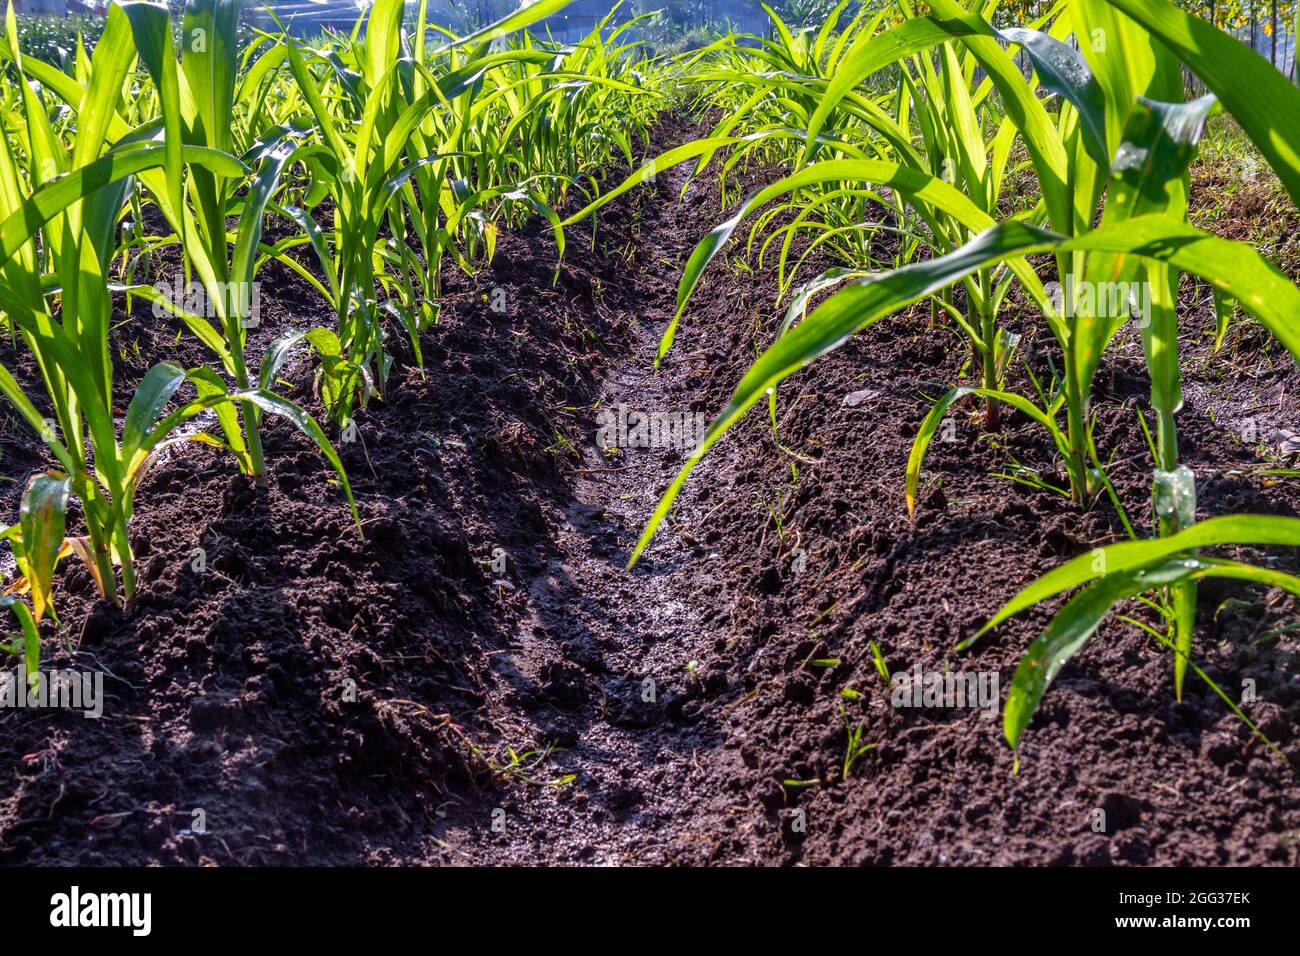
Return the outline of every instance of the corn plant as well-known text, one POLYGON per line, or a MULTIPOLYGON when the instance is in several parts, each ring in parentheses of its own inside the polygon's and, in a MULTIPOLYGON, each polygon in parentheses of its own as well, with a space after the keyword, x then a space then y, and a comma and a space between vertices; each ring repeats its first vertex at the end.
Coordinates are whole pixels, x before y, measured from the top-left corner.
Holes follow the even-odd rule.
MULTIPOLYGON (((283 59, 283 54, 269 51, 253 64, 242 83, 238 78, 237 39, 241 0, 189 0, 181 24, 182 47, 178 69, 171 22, 165 8, 147 4, 128 5, 144 61, 157 91, 165 140, 230 154, 242 151, 244 165, 256 171, 250 177, 221 175, 195 165, 186 166, 173 158, 161 175, 148 182, 153 199, 181 239, 187 266, 200 279, 220 329, 219 333, 205 317, 165 304, 214 352, 239 392, 249 390, 252 379, 244 354, 248 328, 258 320, 251 314, 252 290, 265 209, 296 153, 296 139, 304 133, 287 126, 275 126, 253 133, 243 133, 236 119, 242 107, 259 116, 253 97, 262 90, 261 79, 283 59), (226 223, 238 213, 239 225, 232 245, 226 223)), ((265 465, 260 436, 261 409, 252 401, 240 404, 242 431, 231 406, 217 413, 228 446, 250 476, 265 481, 265 465)), ((286 405, 285 411, 306 427, 305 414, 286 405)), ((259 374, 260 384, 268 385, 276 372, 272 367, 259 374)))
MULTIPOLYGON (((1198 549, 1223 545, 1280 546, 1300 548, 1300 519, 1273 516, 1243 515, 1206 519, 1169 536, 1151 540, 1123 542, 1084 554, 1042 576, 1011 598, 978 632, 959 646, 966 647, 1015 614, 1077 587, 1083 588, 1065 604, 1023 656, 1015 672, 1004 711, 1004 734, 1011 747, 1016 749, 1046 689, 1061 668, 1088 643, 1115 605, 1126 599, 1208 578, 1224 578, 1278 587, 1300 597, 1300 578, 1274 569, 1198 554, 1198 549)), ((1184 668, 1191 662, 1189 646, 1169 643, 1184 668)), ((1171 619, 1180 611, 1167 607, 1162 612, 1171 619)))
MULTIPOLYGON (((1227 545, 1300 545, 1300 520, 1274 516, 1231 516, 1194 523, 1196 503, 1194 476, 1178 463, 1177 436, 1172 417, 1181 403, 1176 344, 1176 319, 1171 276, 1152 273, 1158 318, 1144 333, 1144 347, 1152 379, 1152 403, 1158 418, 1157 469, 1153 496, 1160 540, 1122 543, 1082 556, 1044 575, 1013 598, 977 633, 960 646, 968 646, 1012 615, 1081 585, 1087 585, 1061 609, 1018 665, 1005 712, 1004 734, 1015 749, 1045 690, 1061 667, 1094 635, 1106 615, 1119 601, 1165 587, 1173 600, 1158 607, 1171 624, 1172 642, 1140 622, 1130 621, 1168 644, 1175 653, 1175 694, 1181 700, 1191 653, 1195 608, 1195 581, 1216 576, 1252 581, 1300 594, 1300 579, 1274 570, 1204 557, 1198 548, 1227 545)), ((1266 157, 1298 206, 1300 199, 1300 92, 1285 82, 1261 56, 1220 31, 1161 2, 1138 4, 1122 0, 1108 0, 1191 68, 1223 102, 1266 157)), ((1134 112, 1132 126, 1159 124, 1170 134, 1142 167, 1148 170, 1186 165, 1181 155, 1188 120, 1149 105, 1134 112)), ((1159 182, 1161 189, 1134 189, 1130 203, 1185 204, 1185 186, 1173 177, 1148 177, 1148 186, 1159 182)), ((1293 297, 1278 317, 1284 324, 1265 324, 1300 359, 1299 303, 1293 297)), ((1261 296, 1290 296, 1294 287, 1277 282, 1240 289, 1252 298, 1241 303, 1252 312, 1262 307, 1261 296)), ((1135 165, 1118 171, 1133 184, 1135 165)), ((1215 289, 1232 298, 1222 283, 1215 281, 1215 289)))
MULTIPOLYGON (((109 324, 112 308, 106 278, 114 253, 114 228, 131 177, 188 163, 227 177, 241 176, 244 167, 227 153, 166 138, 160 144, 140 131, 126 131, 117 110, 134 57, 133 44, 142 49, 171 38, 164 9, 122 3, 111 8, 103 34, 86 69, 87 85, 77 98, 65 86, 66 98, 76 103, 76 123, 68 149, 54 132, 46 107, 28 81, 22 81, 25 124, 19 135, 23 164, 5 136, 0 153, 0 307, 37 360, 54 418, 46 420, 6 368, 0 365, 0 391, 39 434, 61 468, 42 482, 42 512, 59 511, 70 493, 80 498, 87 534, 57 542, 83 558, 99 591, 108 601, 132 600, 136 579, 128 530, 139 486, 162 447, 186 437, 172 433, 202 412, 245 403, 292 419, 317 442, 338 471, 350 501, 351 492, 336 455, 315 423, 287 402, 259 388, 228 391, 218 375, 206 366, 187 371, 167 361, 150 368, 130 400, 119 437, 115 428, 109 324), (193 385, 199 396, 168 412, 167 407, 183 383, 193 385)), ((23 547, 29 566, 40 568, 29 580, 42 604, 55 536, 48 530, 35 537, 24 527, 23 547)), ((23 74, 30 70, 16 42, 12 7, 7 18, 9 56, 23 74)))
POLYGON ((329 58, 307 51, 296 41, 288 41, 288 62, 298 89, 324 141, 315 158, 334 203, 334 223, 329 246, 315 223, 297 209, 286 210, 299 219, 328 279, 326 294, 336 314, 336 329, 317 332, 314 343, 323 358, 322 391, 332 419, 339 423, 348 418, 357 395, 364 401, 372 391, 382 395, 391 360, 384 349, 375 278, 383 262, 374 250, 389 207, 398 189, 390 181, 405 153, 406 142, 433 101, 426 95, 417 107, 404 108, 396 89, 399 79, 397 65, 403 5, 392 1, 376 3, 370 11, 365 42, 348 48, 355 71, 339 101, 341 112, 331 108, 324 98, 325 80, 313 71, 313 61, 324 66, 327 75, 336 68, 329 58))
MULTIPOLYGON (((987 214, 996 217, 1018 128, 1009 117, 987 121, 993 87, 990 77, 977 81, 977 61, 971 50, 959 55, 956 40, 938 45, 937 69, 930 51, 914 54, 902 62, 898 112, 900 119, 911 113, 921 134, 929 171, 955 184, 987 214), (988 125, 995 131, 985 136, 988 125)), ((993 268, 985 268, 964 280, 965 314, 954 306, 951 289, 944 289, 933 301, 951 317, 966 336, 985 400, 984 427, 994 431, 1001 425, 997 393, 1001 392, 1018 340, 1004 329, 998 317, 1014 276, 1003 263, 993 268)), ((939 252, 951 251, 973 238, 973 233, 958 222, 942 222, 946 230, 937 238, 939 252)), ((1025 38, 1026 32, 1003 31, 1003 39, 1025 38)))

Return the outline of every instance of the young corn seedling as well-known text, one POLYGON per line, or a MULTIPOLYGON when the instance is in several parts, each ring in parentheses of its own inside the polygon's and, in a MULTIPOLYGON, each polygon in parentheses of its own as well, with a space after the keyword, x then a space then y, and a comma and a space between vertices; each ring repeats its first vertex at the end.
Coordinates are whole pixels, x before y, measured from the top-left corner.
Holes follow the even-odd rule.
POLYGON ((840 704, 840 716, 847 737, 845 755, 841 769, 841 780, 848 780, 856 764, 864 755, 876 748, 877 742, 863 743, 862 739, 866 729, 865 723, 859 722, 855 727, 852 722, 845 707, 840 704))
MULTIPOLYGON (((1084 554, 1040 577, 1007 602, 981 630, 958 646, 967 647, 1011 616, 1079 586, 1083 588, 1060 609, 1022 658, 1014 674, 1004 710, 1004 735, 1013 749, 1017 747, 1045 691, 1059 671, 1094 636, 1106 616, 1122 600, 1215 576, 1281 588, 1300 597, 1300 578, 1274 569, 1197 554, 1199 548, 1228 545, 1281 546, 1300 548, 1300 519, 1257 515, 1242 515, 1207 519, 1172 535, 1152 540, 1124 542, 1084 554)), ((1185 668, 1190 660, 1190 643, 1170 643, 1185 668)), ((1182 612, 1174 607, 1167 613, 1175 616, 1182 612)))
POLYGON ((373 391, 382 397, 391 361, 384 347, 376 283, 384 261, 375 249, 389 209, 408 173, 394 180, 408 140, 435 100, 426 93, 415 106, 405 106, 397 89, 401 78, 398 65, 403 3, 383 0, 370 10, 364 44, 354 40, 343 52, 352 59, 340 97, 325 98, 331 75, 345 67, 290 40, 287 47, 289 67, 321 138, 312 163, 333 201, 333 229, 327 240, 306 210, 286 209, 302 226, 327 278, 328 289, 322 288, 335 311, 336 328, 316 330, 311 339, 322 359, 322 392, 332 420, 340 424, 349 419, 358 396, 363 403, 373 391), (314 64, 325 67, 322 78, 313 71, 314 64))
MULTIPOLYGON (((939 65, 937 69, 929 49, 900 62, 903 83, 899 95, 900 126, 908 114, 914 117, 925 147, 925 159, 930 172, 955 185, 987 215, 996 217, 1017 128, 1008 116, 994 122, 994 135, 985 138, 993 82, 987 77, 977 81, 977 60, 969 50, 959 56, 955 40, 938 45, 939 65)), ((966 304, 964 312, 954 306, 950 287, 931 301, 948 314, 966 336, 985 401, 984 428, 995 431, 1001 424, 998 399, 1018 340, 1002 327, 998 316, 1014 275, 1001 263, 992 269, 985 267, 963 281, 966 304)), ((948 252, 973 239, 973 232, 942 213, 938 218, 945 230, 934 237, 938 252, 948 252)))

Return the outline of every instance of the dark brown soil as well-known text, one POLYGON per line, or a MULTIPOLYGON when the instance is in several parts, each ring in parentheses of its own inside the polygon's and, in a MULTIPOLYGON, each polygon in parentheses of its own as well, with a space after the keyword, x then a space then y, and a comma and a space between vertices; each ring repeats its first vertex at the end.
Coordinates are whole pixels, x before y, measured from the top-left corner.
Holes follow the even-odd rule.
MULTIPOLYGON (((964 350, 921 309, 874 327, 781 388, 778 449, 758 409, 697 468, 670 521, 636 570, 622 567, 655 500, 685 458, 681 451, 649 448, 605 455, 594 442, 601 408, 714 413, 779 322, 772 265, 751 277, 720 257, 713 265, 660 372, 650 366, 686 255, 722 217, 713 182, 683 185, 676 172, 611 208, 593 235, 576 229, 556 286, 553 244, 542 228, 502 239, 493 268, 473 280, 450 278, 441 321, 423 343, 428 375, 400 366, 388 402, 358 414, 359 441, 341 445, 366 526, 361 540, 321 459, 289 428, 268 427, 269 488, 257 490, 217 455, 196 445, 160 464, 141 495, 134 533, 143 577, 139 599, 129 615, 94 607, 88 575, 66 562, 46 664, 104 670, 109 701, 100 720, 52 711, 0 711, 0 863, 449 863, 1294 864, 1300 827, 1297 777, 1198 679, 1175 704, 1170 654, 1136 628, 1113 619, 1051 687, 1023 745, 1018 776, 996 720, 973 709, 895 709, 872 662, 873 641, 890 668, 997 672, 1002 690, 1051 609, 1027 612, 963 655, 952 650, 1021 586, 1066 558, 1124 536, 1114 509, 1104 501, 1082 513, 1065 499, 993 476, 1015 460, 1053 472, 1047 438, 1016 417, 991 437, 962 409, 951 439, 932 446, 916 520, 908 521, 901 488, 908 449, 931 399, 963 374, 964 350), (843 779, 847 721, 872 745, 843 779), (507 314, 490 311, 492 289, 506 290, 507 314)), ((1190 282, 1185 293, 1183 452, 1200 479, 1201 516, 1242 512, 1298 513, 1300 481, 1260 474, 1290 453, 1285 433, 1300 430, 1295 364, 1244 322, 1213 352, 1213 305, 1190 282)), ((1254 680, 1250 718, 1300 766, 1300 613, 1276 591, 1204 587, 1197 661, 1235 699, 1254 680)), ((1099 377, 1099 442, 1130 517, 1146 527, 1151 462, 1135 420, 1147 390, 1139 340, 1125 332, 1099 377)), ((286 273, 265 276, 268 311, 253 350, 283 325, 328 321, 307 287, 286 273)), ((175 356, 171 331, 140 312, 120 330, 122 394, 153 360, 175 356)), ((0 448, 7 515, 43 454, 6 418, 0 448)), ((305 354, 287 372, 293 396, 319 415, 305 354)), ((692 129, 670 122, 656 134, 661 147, 685 140, 692 129)), ((181 361, 205 359, 190 342, 181 361)))

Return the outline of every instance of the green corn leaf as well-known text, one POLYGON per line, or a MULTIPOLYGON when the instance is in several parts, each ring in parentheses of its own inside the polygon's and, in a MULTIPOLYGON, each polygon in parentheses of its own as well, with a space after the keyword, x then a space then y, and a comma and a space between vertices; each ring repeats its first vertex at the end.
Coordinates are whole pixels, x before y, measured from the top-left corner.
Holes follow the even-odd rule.
POLYGON ((332 305, 337 306, 340 296, 338 278, 333 259, 326 245, 324 234, 319 226, 307 211, 297 206, 285 205, 279 209, 297 224, 307 238, 329 286, 329 297, 332 305))
POLYGON ((260 165, 250 183, 242 212, 232 260, 230 274, 237 300, 234 304, 233 315, 242 320, 250 318, 252 284, 254 277, 255 258, 262 232, 264 212, 271 197, 278 188, 282 174, 292 160, 296 147, 294 140, 300 133, 294 129, 282 128, 278 135, 259 144, 260 165))
POLYGON ((1128 571, 1171 556, 1203 547, 1227 545, 1278 545, 1300 547, 1300 519, 1278 516, 1234 515, 1207 519, 1171 536, 1150 540, 1123 542, 1082 555, 1040 577, 1007 602, 978 632, 958 645, 960 650, 968 647, 986 633, 1011 617, 1054 596, 1103 576, 1128 571))
MULTIPOLYGON (((1203 577, 1223 577, 1282 587, 1294 594, 1300 594, 1300 578, 1279 572, 1244 564, 1181 557, 1167 560, 1158 559, 1137 567, 1112 571, 1076 595, 1058 612, 1042 635, 1034 642, 1021 660, 1014 674, 1004 710, 1004 735, 1012 748, 1016 748, 1046 690, 1063 665, 1081 650, 1113 607, 1120 601, 1139 594, 1203 577)), ((1178 646, 1178 659, 1188 660, 1189 643, 1178 646)))
MULTIPOLYGON (((1187 205, 1187 174, 1207 117, 1217 102, 1212 94, 1190 103, 1170 103, 1139 97, 1129 116, 1113 165, 1103 223, 1111 226, 1133 217, 1157 212, 1185 220, 1187 205)), ((1105 253, 1092 255, 1087 266, 1088 275, 1111 281, 1146 280, 1150 314, 1143 317, 1142 333, 1144 352, 1152 382, 1153 407, 1172 416, 1183 404, 1178 361, 1177 312, 1178 271, 1164 264, 1143 264, 1129 257, 1105 253)), ((1073 357, 1081 381, 1090 384, 1106 348, 1125 320, 1126 309, 1114 316, 1081 313, 1076 320, 1073 357)))
POLYGON ((320 86, 312 75, 311 70, 296 41, 289 40, 286 48, 291 70, 299 90, 316 120, 332 155, 337 162, 345 164, 347 168, 342 174, 344 179, 353 180, 358 173, 352 160, 352 151, 348 149, 332 113, 323 100, 320 86))
POLYGON ((110 5, 104 30, 95 46, 91 64, 90 81, 84 92, 68 102, 77 104, 78 126, 72 153, 73 168, 86 165, 99 156, 112 129, 127 73, 131 66, 135 52, 132 48, 132 30, 122 4, 115 3, 110 5))
POLYGON ((1166 101, 1181 101, 1183 90, 1181 68, 1176 59, 1156 43, 1145 29, 1103 0, 1071 0, 1066 14, 1072 18, 1081 51, 1102 88, 1106 104, 1105 113, 1108 155, 1113 157, 1119 148, 1123 129, 1130 109, 1139 96, 1166 101))
POLYGON ((849 47, 814 111, 807 126, 805 159, 811 155, 818 135, 837 106, 868 77, 889 65, 930 48, 954 36, 955 25, 940 25, 929 18, 909 19, 897 27, 874 36, 864 32, 849 47))
POLYGON ((342 355, 342 347, 338 336, 331 330, 321 327, 311 329, 306 333, 306 337, 318 354, 323 358, 338 357, 342 355))
MULTIPOLYGON (((1120 147, 1115 156, 1106 210, 1107 222, 1169 210, 1172 202, 1171 187, 1181 184, 1193 158, 1207 118, 1218 102, 1212 93, 1189 103, 1171 103, 1139 98, 1128 118, 1120 147)), ((1185 194, 1180 205, 1172 211, 1179 216, 1185 211, 1185 194)))
POLYGON ((1061 233, 1071 233, 1073 222, 1070 195, 1070 163, 1061 135, 1017 65, 999 43, 997 31, 982 18, 966 11, 956 0, 931 0, 930 5, 935 19, 966 46, 986 72, 1001 96, 1003 109, 1019 130, 1038 176, 1040 188, 1050 221, 1061 233))
POLYGON ((164 361, 153 366, 142 379, 129 404, 123 430, 121 444, 123 458, 128 462, 132 459, 181 384, 186 380, 186 371, 171 361, 164 361))
POLYGON ((525 28, 558 12, 569 4, 572 0, 533 0, 522 3, 517 10, 435 51, 430 55, 437 57, 456 48, 468 45, 485 43, 498 37, 504 36, 525 28))
MULTIPOLYGON (((21 206, 0 224, 0 265, 7 263, 47 222, 73 204, 100 189, 125 177, 162 165, 165 161, 165 146, 154 144, 133 144, 110 152, 96 160, 36 189, 21 206)), ((186 162, 206 166, 232 176, 240 175, 244 169, 238 160, 228 154, 202 147, 186 147, 183 152, 186 162)))
POLYGON ((192 104, 187 110, 188 142, 205 145, 227 152, 235 152, 237 148, 233 136, 233 111, 237 79, 238 22, 245 0, 186 0, 181 31, 181 65, 192 104))
POLYGON ((1109 574, 1083 591, 1064 606, 1022 658, 1014 673, 1004 710, 1004 735, 1013 749, 1018 747, 1021 736, 1037 708, 1045 691, 1065 663, 1081 650, 1117 602, 1141 593, 1184 580, 1199 562, 1179 560, 1109 574))
POLYGON ((941 421, 952 404, 969 395, 992 398, 1020 410, 1028 417, 1049 431, 1064 457, 1068 445, 1066 436, 1052 418, 1023 397, 1010 392, 967 386, 959 386, 951 389, 935 403, 923 421, 910 452, 905 481, 905 494, 909 517, 914 513, 921 471, 926 454, 941 421))
POLYGON ((1186 670, 1189 662, 1194 633, 1197 596, 1197 586, 1195 581, 1183 581, 1170 588, 1170 596, 1173 607, 1173 616, 1172 625, 1176 643, 1175 668, 1175 696, 1177 701, 1182 702, 1186 670))
POLYGON ((382 79, 396 62, 403 23, 404 0, 377 0, 371 7, 368 19, 364 44, 365 50, 365 78, 372 91, 378 90, 382 79))
POLYGON ((280 371, 292 353, 294 347, 306 338, 306 333, 296 329, 289 329, 279 334, 268 347, 263 356, 259 371, 258 383, 260 389, 271 390, 280 371))
MULTIPOLYGON (((244 474, 253 474, 254 469, 240 423, 239 409, 232 403, 222 402, 211 407, 225 438, 225 446, 234 456, 244 474)), ((186 378, 194 387, 199 399, 225 395, 230 391, 227 382, 211 368, 201 366, 187 371, 186 378)))
MULTIPOLYGON (((162 182, 165 186, 165 198, 174 215, 183 215, 184 202, 182 180, 183 158, 182 113, 180 88, 170 13, 166 4, 147 0, 127 0, 118 4, 130 22, 137 50, 155 84, 162 113, 164 157, 162 182)), ((188 236, 182 231, 181 236, 188 241, 188 236)))
POLYGON ((1248 245, 1212 237, 1178 221, 1161 216, 1144 216, 1069 239, 1014 220, 986 230, 966 245, 945 256, 913 264, 836 293, 756 360, 735 390, 728 405, 711 424, 699 448, 693 453, 661 498, 628 563, 635 563, 665 516, 690 473, 716 441, 770 389, 876 321, 984 267, 1008 259, 1049 252, 1112 252, 1167 261, 1241 297, 1242 304, 1256 315, 1293 354, 1300 355, 1300 291, 1248 245))
POLYGON ((40 666, 41 648, 40 637, 36 622, 27 606, 20 599, 6 595, 0 595, 0 608, 7 608, 19 621, 23 662, 26 677, 37 674, 40 666))
POLYGON ((1213 292, 1215 314, 1215 352, 1221 350, 1225 338, 1235 309, 1235 303, 1232 298, 1216 288, 1213 292))
POLYGON ((1030 58, 1044 87, 1064 97, 1079 113, 1088 154, 1102 167, 1109 166, 1110 158, 1106 143, 1105 103, 1102 89, 1081 54, 1072 47, 1041 31, 1015 27, 997 31, 998 39, 1019 45, 1030 58))
POLYGON ((720 149, 742 142, 746 137, 721 136, 697 140, 669 150, 646 162, 614 189, 602 193, 600 197, 562 222, 563 226, 567 227, 581 221, 635 187, 655 178, 659 172, 665 171, 688 160, 716 152, 720 149))
POLYGON ((70 479, 63 475, 48 474, 35 477, 29 485, 22 499, 20 509, 20 523, 26 576, 30 585, 34 618, 38 623, 51 602, 54 570, 63 544, 67 506, 71 485, 70 479))
POLYGON ((1264 155, 1294 201, 1300 207, 1300 92, 1268 60, 1206 21, 1179 10, 1165 0, 1105 0, 1135 20, 1178 57, 1214 92, 1264 155))

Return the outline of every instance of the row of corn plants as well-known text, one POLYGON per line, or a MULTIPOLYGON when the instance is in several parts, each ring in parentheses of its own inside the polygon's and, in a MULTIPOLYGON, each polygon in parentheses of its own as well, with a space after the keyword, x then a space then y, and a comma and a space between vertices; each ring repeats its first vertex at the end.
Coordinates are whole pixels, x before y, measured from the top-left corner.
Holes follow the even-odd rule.
POLYGON ((593 197, 599 171, 613 162, 633 163, 662 105, 666 66, 646 58, 608 18, 578 43, 563 45, 531 37, 525 28, 561 8, 566 0, 541 0, 463 38, 429 24, 424 3, 378 0, 349 32, 308 40, 242 26, 243 0, 189 0, 177 18, 164 2, 126 0, 111 5, 93 48, 81 40, 56 63, 25 54, 11 4, 0 54, 9 84, 0 96, 0 328, 34 359, 44 390, 31 393, 0 363, 0 391, 43 441, 56 467, 32 479, 22 495, 18 522, 0 528, 19 573, 2 601, 20 628, 4 645, 36 669, 41 619, 52 613, 56 565, 71 554, 82 558, 104 601, 130 606, 138 584, 129 531, 137 494, 163 448, 196 440, 229 454, 248 478, 264 484, 267 466, 261 432, 268 414, 287 419, 311 440, 336 473, 360 532, 360 518, 344 468, 323 426, 276 391, 278 375, 298 345, 314 355, 316 390, 334 427, 346 424, 358 403, 385 396, 393 364, 389 336, 404 334, 421 368, 419 335, 436 321, 443 268, 475 272, 492 262, 498 231, 539 215, 552 226, 561 255, 565 237, 556 208, 593 197), (115 390, 111 332, 116 308, 137 298, 154 305, 211 352, 211 363, 188 369, 166 360, 151 368, 129 396, 115 390), (259 357, 250 354, 255 282, 269 262, 290 268, 319 293, 333 323, 277 330, 259 357), (202 287, 203 309, 161 291, 155 261, 168 246, 180 250, 183 278, 202 287), (70 504, 75 501, 85 528, 70 534, 70 504), (274 243, 263 237, 272 216, 284 223, 274 243))
POLYGON ((694 161, 696 176, 725 152, 724 174, 753 155, 785 163, 792 172, 751 194, 693 250, 681 276, 677 311, 662 340, 659 358, 665 358, 704 270, 748 220, 750 248, 781 242, 781 296, 791 299, 784 324, 751 366, 659 502, 628 562, 635 564, 665 520, 692 470, 733 425, 764 398, 774 404, 781 383, 869 326, 923 300, 954 324, 970 344, 975 383, 955 385, 936 402, 920 428, 903 474, 908 508, 914 510, 926 450, 944 415, 963 397, 983 399, 985 427, 997 428, 1002 406, 1015 409, 1050 434, 1068 479, 1067 493, 1081 508, 1109 493, 1133 539, 1083 556, 1027 586, 960 648, 964 648, 1016 613, 1081 586, 1027 651, 1016 672, 1005 712, 1005 736, 1015 748, 1053 676, 1091 638, 1117 602, 1150 594, 1166 626, 1147 629, 1172 649, 1176 695, 1181 698, 1191 656, 1198 580, 1221 577, 1258 582, 1300 594, 1300 577, 1208 555, 1202 549, 1227 545, 1300 546, 1300 519, 1242 514, 1197 522, 1195 477, 1179 458, 1176 416, 1182 404, 1178 358, 1177 289, 1184 273, 1210 284, 1221 307, 1237 302, 1300 361, 1300 289, 1250 246, 1192 228, 1187 215, 1188 169, 1208 115, 1226 110, 1257 146, 1295 202, 1300 199, 1300 92, 1246 45, 1162 0, 1062 0, 1039 22, 1008 27, 997 0, 900 2, 890 11, 796 36, 775 18, 774 38, 754 47, 724 40, 698 55, 702 74, 716 85, 699 97, 700 106, 727 109, 727 118, 706 137, 653 159, 625 182, 564 222, 576 223, 665 166, 694 161), (1129 317, 1088 290, 1149 288, 1150 308, 1141 329, 1155 423, 1151 535, 1143 538, 1125 515, 1097 453, 1091 393, 1103 356, 1129 317), (1039 313, 1059 352, 1059 373, 1042 382, 1030 372, 1028 394, 1006 385, 1015 343, 999 318, 1013 286, 1039 313), (797 230, 833 246, 845 262, 796 290, 785 280, 790 236, 797 230), (841 242, 852 231, 870 240, 895 233, 892 264, 841 242), (1031 201, 1013 204, 1002 194, 1009 175, 1022 171, 1037 183, 1031 201), (1188 103, 1183 98, 1183 68, 1193 72, 1211 92, 1188 103), (1055 268, 1032 267, 1030 257, 1047 257, 1055 268))
POLYGON ((253 481, 265 481, 264 417, 281 415, 307 435, 334 469, 357 517, 347 476, 323 427, 274 390, 280 369, 300 344, 315 356, 315 387, 333 427, 390 389, 394 334, 404 337, 421 372, 420 335, 436 322, 444 268, 473 273, 492 262, 500 230, 540 216, 564 256, 566 229, 672 165, 718 176, 725 193, 743 165, 776 163, 790 172, 746 196, 689 256, 657 360, 666 360, 703 274, 736 237, 777 262, 785 318, 657 506, 630 560, 642 555, 696 464, 751 407, 766 399, 774 424, 781 383, 866 327, 924 301, 937 335, 950 323, 969 351, 970 382, 953 383, 924 419, 901 477, 913 511, 928 446, 943 418, 964 400, 980 400, 989 431, 1013 408, 1051 436, 1077 506, 1114 493, 1094 441, 1093 378, 1127 318, 1083 292, 1102 284, 1149 288, 1150 313, 1142 328, 1155 422, 1151 536, 1143 537, 1119 508, 1132 539, 1064 565, 1022 590, 963 648, 1021 610, 1080 587, 1026 654, 1013 681, 1004 730, 1014 748, 1052 678, 1121 600, 1149 593, 1166 626, 1150 630, 1174 651, 1175 692, 1181 698, 1195 630, 1196 583, 1207 577, 1241 578, 1300 592, 1300 579, 1274 570, 1213 557, 1202 550, 1225 545, 1300 545, 1300 521, 1264 515, 1196 520, 1195 477, 1179 459, 1176 416, 1181 406, 1176 292, 1184 272, 1210 284, 1223 308, 1235 301, 1300 359, 1300 290, 1250 247, 1193 229, 1187 218, 1188 170, 1208 115, 1226 109, 1254 142, 1294 199, 1300 198, 1300 94, 1249 48, 1161 0, 1062 0, 1039 21, 1011 26, 999 0, 904 0, 851 14, 845 0, 816 29, 792 29, 774 14, 771 37, 727 37, 671 63, 642 56, 630 23, 601 22, 581 41, 563 46, 522 32, 566 2, 539 0, 463 38, 429 24, 426 3, 377 0, 349 32, 308 41, 279 32, 240 33, 240 0, 190 0, 177 20, 163 3, 129 0, 112 6, 91 52, 82 41, 56 64, 23 53, 12 8, 0 54, 16 83, 0 92, 0 311, 6 332, 35 358, 44 392, 29 395, 1 364, 0 390, 45 443, 58 466, 28 484, 17 524, 3 529, 32 605, 4 597, 21 630, 8 646, 33 663, 60 558, 79 555, 106 601, 130 603, 137 584, 128 529, 138 489, 163 447, 192 439, 223 449, 253 481), (152 301, 211 352, 212 364, 189 369, 165 361, 149 370, 129 399, 115 395, 110 345, 116 295, 152 301), (291 269, 317 292, 333 320, 315 327, 279 329, 254 368, 248 356, 254 282, 269 262, 291 269), (704 136, 646 161, 619 186, 599 195, 599 171, 643 156, 656 115, 683 95, 722 116, 704 136), (1048 380, 1011 381, 1018 340, 1004 321, 1013 300, 1035 308, 1061 359, 1048 380), (153 252, 179 247, 185 275, 203 287, 206 312, 179 305, 148 282, 153 252), (1211 94, 1184 102, 1183 69, 1195 72, 1211 94), (810 278, 805 268, 819 248, 840 264, 810 278), (71 500, 79 501, 85 534, 66 533, 71 500), (285 223, 285 238, 263 240, 268 216, 285 223))

